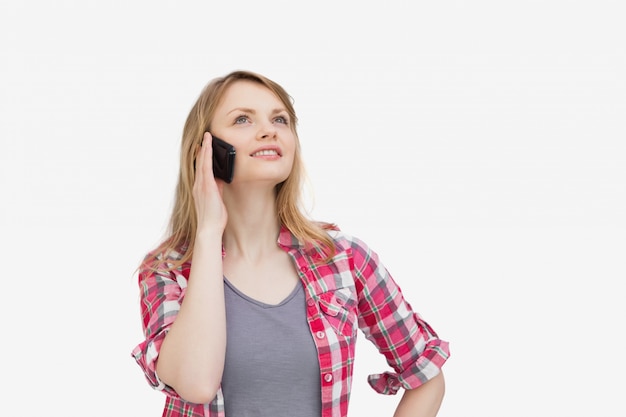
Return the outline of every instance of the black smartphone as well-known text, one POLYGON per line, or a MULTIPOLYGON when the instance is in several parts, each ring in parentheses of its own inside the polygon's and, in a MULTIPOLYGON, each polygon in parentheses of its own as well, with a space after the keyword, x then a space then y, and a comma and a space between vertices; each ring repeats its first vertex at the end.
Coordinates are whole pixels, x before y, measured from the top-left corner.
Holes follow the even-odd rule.
POLYGON ((212 136, 213 164, 213 172, 215 177, 223 180, 227 183, 231 183, 234 173, 235 153, 236 154, 234 146, 215 136, 212 136))

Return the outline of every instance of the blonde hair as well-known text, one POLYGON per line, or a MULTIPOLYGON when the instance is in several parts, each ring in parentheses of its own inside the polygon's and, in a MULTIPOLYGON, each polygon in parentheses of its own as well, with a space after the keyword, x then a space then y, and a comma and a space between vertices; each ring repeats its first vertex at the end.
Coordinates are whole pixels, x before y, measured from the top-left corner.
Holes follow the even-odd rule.
POLYGON ((257 83, 267 88, 277 96, 285 106, 291 121, 290 126, 296 139, 296 148, 292 169, 287 179, 276 186, 276 202, 279 221, 285 227, 300 241, 308 247, 320 251, 327 262, 335 253, 335 245, 327 230, 337 228, 334 224, 314 221, 306 217, 301 209, 301 190, 305 174, 301 154, 301 150, 296 128, 297 120, 291 97, 279 84, 261 75, 248 71, 234 71, 224 76, 216 78, 209 82, 202 91, 187 117, 183 131, 181 146, 179 176, 176 188, 174 205, 170 218, 166 238, 144 261, 144 265, 154 268, 163 268, 160 257, 173 250, 182 254, 182 258, 175 262, 169 269, 178 267, 192 258, 197 226, 197 220, 192 190, 195 179, 194 163, 198 147, 205 131, 210 131, 211 123, 217 107, 229 86, 238 81, 244 80, 257 83))

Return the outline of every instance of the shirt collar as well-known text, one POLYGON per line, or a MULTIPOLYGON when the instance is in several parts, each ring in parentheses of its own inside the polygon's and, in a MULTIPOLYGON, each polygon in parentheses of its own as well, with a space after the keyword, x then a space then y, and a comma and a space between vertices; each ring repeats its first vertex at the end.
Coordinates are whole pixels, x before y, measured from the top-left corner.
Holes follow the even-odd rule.
POLYGON ((304 244, 298 240, 292 232, 283 225, 281 226, 277 242, 279 246, 286 250, 295 249, 300 249, 304 247, 304 244))

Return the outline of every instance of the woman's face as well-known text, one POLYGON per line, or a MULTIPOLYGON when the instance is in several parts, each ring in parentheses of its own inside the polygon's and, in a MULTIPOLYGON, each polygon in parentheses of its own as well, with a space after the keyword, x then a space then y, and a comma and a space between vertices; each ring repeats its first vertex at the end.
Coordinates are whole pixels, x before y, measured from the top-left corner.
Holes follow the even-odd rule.
POLYGON ((217 108, 211 124, 211 133, 232 144, 236 148, 235 169, 232 185, 247 182, 265 182, 272 186, 281 183, 289 176, 293 164, 296 146, 296 139, 290 125, 291 121, 287 111, 281 100, 272 92, 261 84, 241 79, 229 86, 217 108))

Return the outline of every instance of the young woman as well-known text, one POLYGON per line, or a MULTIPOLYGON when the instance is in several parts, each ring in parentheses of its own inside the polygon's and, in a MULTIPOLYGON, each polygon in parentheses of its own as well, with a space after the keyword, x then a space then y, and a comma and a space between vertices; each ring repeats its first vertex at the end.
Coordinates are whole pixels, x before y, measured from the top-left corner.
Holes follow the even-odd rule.
POLYGON ((445 393, 442 366, 449 356, 448 345, 411 307, 377 255, 364 242, 343 232, 331 224, 312 221, 300 211, 300 194, 303 169, 296 127, 297 119, 290 97, 280 85, 258 74, 237 70, 206 85, 186 120, 183 133, 179 176, 169 233, 162 244, 146 256, 139 269, 140 304, 145 339, 132 352, 152 387, 167 394, 163 416, 290 417, 338 417, 347 415, 357 332, 359 328, 384 356, 394 371, 370 376, 368 381, 377 392, 391 394, 405 390, 394 416, 436 416, 445 393), (235 171, 231 184, 214 177, 212 167, 212 134, 232 144, 236 148, 235 171))

